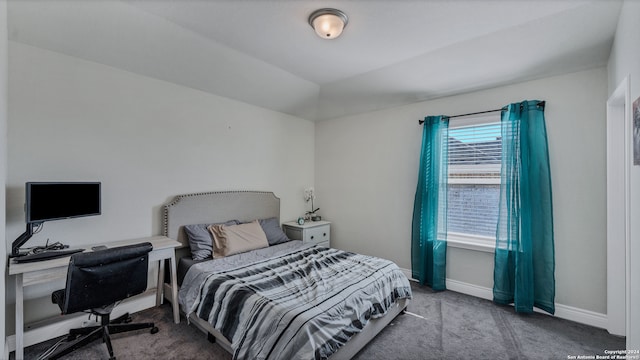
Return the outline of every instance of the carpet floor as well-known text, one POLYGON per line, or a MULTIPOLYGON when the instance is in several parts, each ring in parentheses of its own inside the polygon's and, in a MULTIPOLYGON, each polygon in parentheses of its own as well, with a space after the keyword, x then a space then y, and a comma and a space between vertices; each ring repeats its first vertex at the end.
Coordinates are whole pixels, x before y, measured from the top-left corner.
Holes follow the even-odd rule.
MULTIPOLYGON (((570 356, 591 356, 604 354, 605 350, 625 349, 625 337, 612 336, 604 330, 538 313, 526 315, 516 314, 511 307, 496 305, 489 301, 450 291, 434 292, 428 288, 412 283, 414 297, 407 309, 407 313, 400 315, 371 342, 355 356, 355 360, 384 359, 420 360, 429 359, 566 359, 570 356)), ((208 342, 206 336, 192 325, 188 326, 183 317, 180 324, 173 324, 170 305, 165 305, 133 314, 134 322, 155 322, 161 331, 153 335, 146 331, 114 335, 112 342, 117 359, 196 359, 227 360, 232 358, 218 344, 208 342)), ((64 357, 69 360, 108 359, 108 353, 104 344, 97 341, 64 357)), ((54 339, 25 349, 25 359, 35 359, 58 340, 54 339)))

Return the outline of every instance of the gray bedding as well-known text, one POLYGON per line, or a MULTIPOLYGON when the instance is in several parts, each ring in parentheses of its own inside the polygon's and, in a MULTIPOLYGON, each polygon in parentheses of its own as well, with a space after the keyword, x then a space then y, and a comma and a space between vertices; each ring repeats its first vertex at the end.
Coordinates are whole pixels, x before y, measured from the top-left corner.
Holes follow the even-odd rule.
POLYGON ((202 283, 204 277, 209 273, 213 271, 221 271, 231 269, 282 254, 303 247, 308 247, 313 245, 303 245, 302 241, 295 240, 247 252, 218 259, 204 260, 193 260, 189 258, 182 258, 179 263, 178 276, 181 272, 185 273, 180 277, 181 281, 179 295, 179 304, 186 315, 188 313, 184 306, 188 303, 193 303, 198 296, 199 289, 198 284, 202 283))
POLYGON ((178 262, 177 271, 177 282, 178 286, 182 286, 182 283, 189 269, 194 265, 198 263, 204 262, 209 260, 194 260, 190 257, 186 256, 181 258, 178 262))
POLYGON ((187 316, 193 313, 219 331, 231 344, 234 359, 325 359, 344 345, 355 334, 361 331, 371 319, 384 316, 399 299, 411 298, 411 289, 407 279, 397 265, 387 260, 314 245, 304 245, 299 240, 234 256, 193 265, 185 278, 179 294, 180 303, 187 316))

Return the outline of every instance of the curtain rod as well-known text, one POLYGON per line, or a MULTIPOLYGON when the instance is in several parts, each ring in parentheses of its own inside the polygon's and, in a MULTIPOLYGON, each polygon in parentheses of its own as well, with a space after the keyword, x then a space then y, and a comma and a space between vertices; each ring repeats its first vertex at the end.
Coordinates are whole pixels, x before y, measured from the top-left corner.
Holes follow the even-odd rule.
MULTIPOLYGON (((445 116, 450 119, 453 118, 482 114, 502 111, 505 108, 499 108, 501 109, 496 109, 483 111, 470 113, 454 115, 452 116, 445 116)), ((541 106, 544 108, 546 103, 545 101, 541 101, 539 102, 538 102, 537 106, 541 106)), ((421 125, 423 124, 425 120, 419 120, 419 124, 421 125)))

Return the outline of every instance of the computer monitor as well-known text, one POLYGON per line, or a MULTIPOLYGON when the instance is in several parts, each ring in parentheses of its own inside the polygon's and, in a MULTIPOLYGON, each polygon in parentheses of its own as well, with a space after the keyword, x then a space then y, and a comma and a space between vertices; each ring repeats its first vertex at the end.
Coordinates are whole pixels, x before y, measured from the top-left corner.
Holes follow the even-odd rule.
POLYGON ((101 182, 26 182, 25 187, 25 207, 26 231, 12 243, 12 256, 18 256, 19 248, 30 239, 33 234, 33 229, 44 222, 72 218, 97 215, 101 215, 101 182))

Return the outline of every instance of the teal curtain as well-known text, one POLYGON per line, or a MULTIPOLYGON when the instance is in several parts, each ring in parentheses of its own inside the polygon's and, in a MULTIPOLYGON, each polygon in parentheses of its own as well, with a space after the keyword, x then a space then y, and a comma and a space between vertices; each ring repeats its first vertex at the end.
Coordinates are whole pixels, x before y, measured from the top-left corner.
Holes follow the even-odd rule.
POLYGON ((517 312, 532 312, 534 306, 553 314, 555 310, 554 302, 555 292, 555 271, 551 181, 544 111, 544 103, 539 101, 526 101, 511 104, 501 110, 502 146, 501 182, 498 224, 496 234, 496 240, 493 295, 495 303, 504 304, 513 304, 517 312))
POLYGON ((412 276, 422 284, 426 284, 434 290, 446 290, 445 284, 447 217, 448 161, 448 131, 449 121, 447 117, 441 116, 429 116, 425 117, 417 188, 415 196, 412 227, 412 276))

